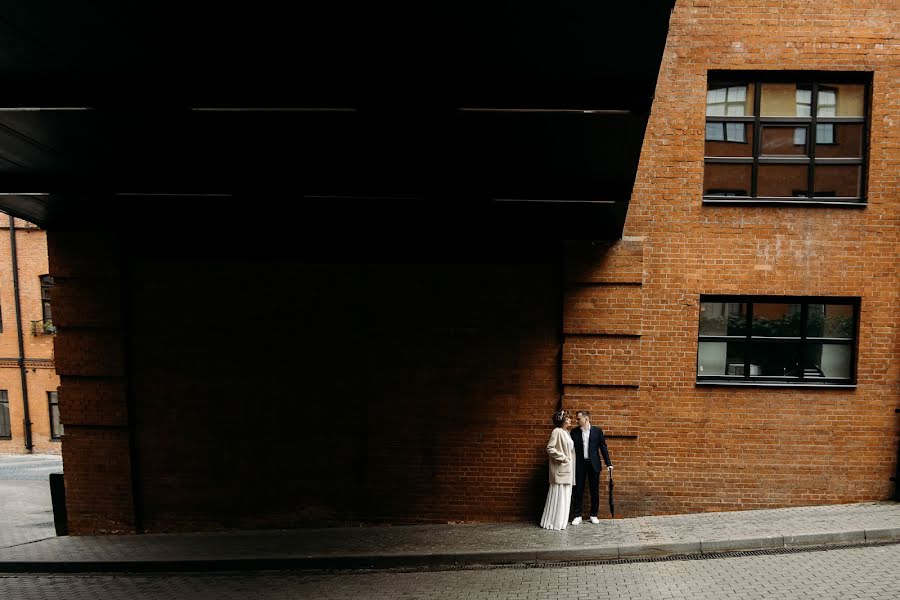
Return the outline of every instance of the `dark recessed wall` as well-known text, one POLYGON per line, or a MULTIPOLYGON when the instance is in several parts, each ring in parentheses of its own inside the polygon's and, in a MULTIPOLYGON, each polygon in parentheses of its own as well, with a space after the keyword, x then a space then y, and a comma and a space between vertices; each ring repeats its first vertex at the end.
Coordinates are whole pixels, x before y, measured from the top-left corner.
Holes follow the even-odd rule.
POLYGON ((222 249, 229 236, 195 233, 160 236, 145 234, 131 238, 126 280, 130 331, 128 340, 139 508, 147 531, 191 528, 272 527, 366 521, 419 522, 522 520, 539 519, 547 484, 545 445, 559 394, 560 262, 551 245, 540 262, 537 250, 522 247, 523 262, 510 253, 482 262, 453 263, 449 252, 437 263, 419 264, 412 249, 409 261, 386 264, 362 252, 359 262, 328 263, 327 243, 317 252, 293 251, 280 231, 241 238, 240 257, 222 249))

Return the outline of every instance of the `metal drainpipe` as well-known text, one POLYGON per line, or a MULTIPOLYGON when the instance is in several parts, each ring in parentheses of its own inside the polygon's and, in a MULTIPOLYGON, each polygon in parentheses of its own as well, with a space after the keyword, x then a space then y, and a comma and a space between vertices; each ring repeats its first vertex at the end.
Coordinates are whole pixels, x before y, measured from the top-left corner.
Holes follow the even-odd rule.
POLYGON ((28 454, 33 452, 32 436, 27 385, 27 374, 25 365, 24 336, 22 324, 17 252, 15 225, 13 216, 9 214, 10 246, 15 304, 15 311, 18 339, 18 363, 20 371, 23 401, 23 413, 25 441, 25 447, 28 454))

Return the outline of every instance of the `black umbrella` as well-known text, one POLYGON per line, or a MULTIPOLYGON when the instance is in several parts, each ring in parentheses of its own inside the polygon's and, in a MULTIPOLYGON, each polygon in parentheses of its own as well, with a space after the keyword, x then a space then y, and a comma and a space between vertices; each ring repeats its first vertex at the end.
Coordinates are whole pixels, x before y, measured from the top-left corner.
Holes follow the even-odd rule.
POLYGON ((612 470, 608 470, 609 478, 608 497, 609 507, 611 515, 611 519, 615 517, 615 510, 613 492, 614 488, 614 484, 612 474, 612 470))

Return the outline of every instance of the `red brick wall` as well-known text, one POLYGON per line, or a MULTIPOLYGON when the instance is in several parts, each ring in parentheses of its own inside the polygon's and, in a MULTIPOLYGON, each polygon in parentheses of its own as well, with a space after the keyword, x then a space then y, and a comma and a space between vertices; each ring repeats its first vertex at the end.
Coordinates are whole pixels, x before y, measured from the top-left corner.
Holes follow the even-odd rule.
MULTIPOLYGON (((134 241, 135 260, 129 265, 130 385, 134 410, 139 502, 146 531, 235 527, 281 527, 335 523, 538 520, 547 489, 546 442, 552 428, 550 418, 559 400, 560 256, 551 253, 546 263, 313 264, 257 237, 250 241, 247 260, 221 260, 206 255, 161 257, 154 255, 155 237, 134 241)), ((191 253, 203 243, 183 241, 191 253)))
POLYGON ((55 277, 54 296, 54 321, 60 330, 55 337, 56 366, 62 382, 59 389, 60 415, 65 428, 62 444, 69 529, 72 534, 103 533, 132 533, 136 531, 131 454, 132 450, 128 403, 122 315, 121 251, 119 234, 111 232, 53 232, 47 234, 51 273, 55 277))
POLYGON ((567 336, 563 375, 567 407, 594 406, 611 430, 621 428, 638 437, 610 440, 622 510, 625 515, 740 509, 886 499, 891 496, 899 441, 897 416, 900 350, 897 316, 900 312, 898 160, 900 152, 900 63, 897 59, 896 30, 900 9, 895 1, 840 2, 679 1, 674 12, 623 241, 608 249, 570 244, 568 281, 599 286, 592 291, 568 292, 566 305, 579 307, 566 315, 567 336), (868 206, 863 209, 704 206, 702 202, 706 71, 723 69, 874 71, 868 178, 868 206), (849 390, 695 387, 699 294, 843 295, 862 297, 857 389, 849 390), (631 316, 608 315, 613 306, 632 311, 634 288, 616 289, 602 273, 617 260, 616 272, 627 272, 639 285, 642 308, 639 325, 631 316), (608 336, 599 323, 592 325, 597 336, 586 341, 582 325, 591 321, 585 297, 593 299, 595 311, 609 323, 629 323, 611 332, 640 334, 639 342, 608 336), (638 349, 627 368, 618 353, 581 351, 614 344, 638 349), (632 391, 609 385, 628 382, 640 385, 632 391))

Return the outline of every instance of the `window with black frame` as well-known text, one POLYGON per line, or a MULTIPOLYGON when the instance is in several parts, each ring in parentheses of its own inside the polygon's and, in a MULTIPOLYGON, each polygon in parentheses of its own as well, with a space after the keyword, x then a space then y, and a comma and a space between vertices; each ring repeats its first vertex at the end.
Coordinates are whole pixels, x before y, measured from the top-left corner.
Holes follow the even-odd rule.
POLYGON ((54 277, 47 275, 40 275, 42 310, 42 318, 45 324, 52 321, 51 298, 51 291, 54 284, 54 277))
POLYGON ((7 439, 11 438, 11 425, 9 409, 9 405, 8 390, 0 390, 0 438, 5 438, 7 439))
POLYGON ((834 73, 813 75, 783 74, 751 74, 716 72, 710 74, 707 93, 705 141, 704 203, 746 202, 828 204, 843 203, 857 205, 865 205, 864 178, 868 115, 868 75, 834 73))
POLYGON ((859 298, 754 296, 701 296, 698 338, 697 383, 814 384, 846 385, 855 383, 856 338, 859 310, 859 298))
POLYGON ((47 392, 49 409, 51 440, 60 440, 64 432, 64 428, 60 420, 59 407, 58 392, 53 391, 47 392))

